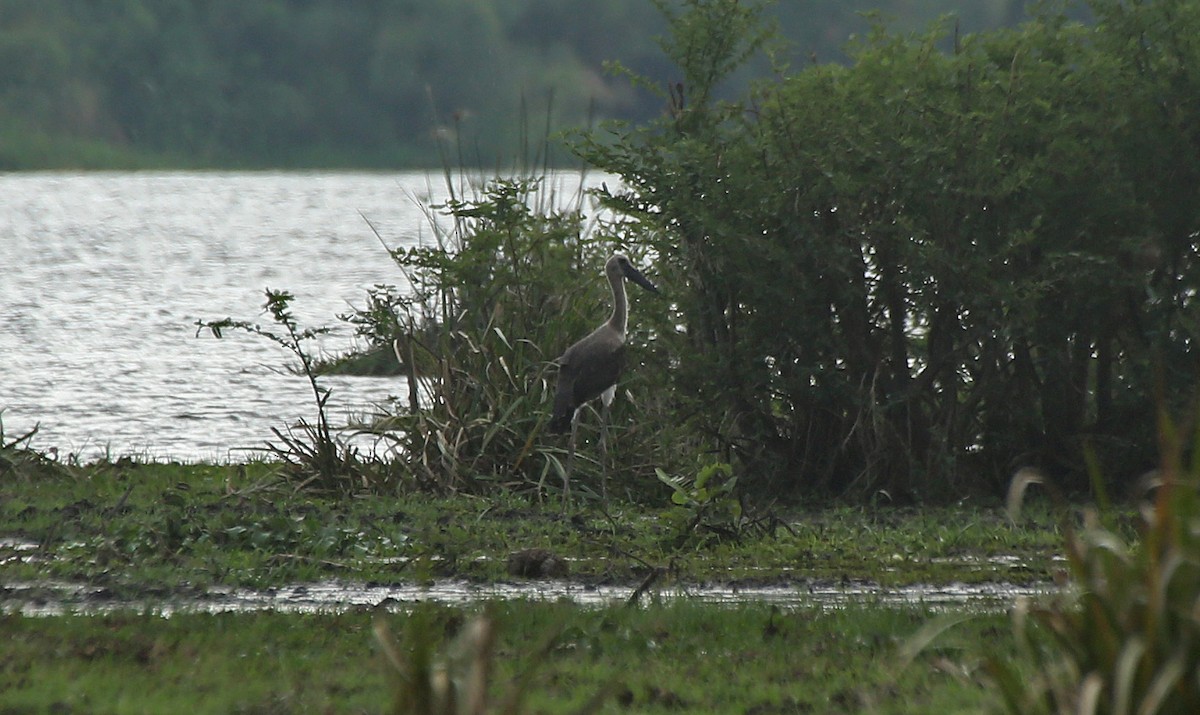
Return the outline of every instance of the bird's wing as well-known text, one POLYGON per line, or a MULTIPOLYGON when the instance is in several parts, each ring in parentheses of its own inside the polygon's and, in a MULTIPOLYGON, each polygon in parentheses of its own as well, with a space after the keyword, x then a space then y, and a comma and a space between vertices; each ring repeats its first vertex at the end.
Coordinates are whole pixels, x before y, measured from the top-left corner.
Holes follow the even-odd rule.
POLYGON ((573 400, 575 377, 575 367, 565 360, 566 356, 559 360, 559 367, 553 411, 549 427, 552 432, 562 433, 569 431, 575 410, 577 406, 573 400))
POLYGON ((618 344, 601 351, 593 351, 578 360, 573 381, 573 400, 576 407, 596 398, 607 389, 615 384, 624 366, 625 358, 625 348, 623 344, 618 344))
POLYGON ((623 341, 612 340, 598 331, 596 335, 590 336, 569 348, 558 360, 559 368, 554 406, 550 427, 552 431, 564 432, 569 429, 575 412, 580 406, 593 399, 615 384, 624 366, 625 352, 623 341))

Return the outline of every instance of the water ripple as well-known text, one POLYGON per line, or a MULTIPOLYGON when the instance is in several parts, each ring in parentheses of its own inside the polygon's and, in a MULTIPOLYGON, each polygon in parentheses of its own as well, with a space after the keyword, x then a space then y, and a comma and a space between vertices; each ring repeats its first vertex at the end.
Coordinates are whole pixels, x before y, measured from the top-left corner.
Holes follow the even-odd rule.
MULTIPOLYGON (((314 414, 312 396, 303 378, 277 371, 290 357, 268 341, 238 332, 222 340, 196 335, 195 320, 229 317, 269 322, 261 313, 264 288, 288 289, 296 296, 293 311, 303 326, 332 325, 334 332, 320 341, 319 350, 341 352, 355 344, 350 327, 335 320, 350 305, 363 305, 366 288, 379 283, 403 285, 404 279, 363 217, 376 226, 389 246, 411 245, 431 232, 414 195, 430 195, 435 203, 446 197, 426 174, 168 173, 0 174, 0 251, 6 263, 0 286, 0 418, 9 436, 41 426, 33 446, 90 459, 101 455, 224 461, 271 438, 270 429, 314 414)), ((332 379, 331 415, 362 413, 393 395, 404 398, 404 382, 387 378, 332 379)))

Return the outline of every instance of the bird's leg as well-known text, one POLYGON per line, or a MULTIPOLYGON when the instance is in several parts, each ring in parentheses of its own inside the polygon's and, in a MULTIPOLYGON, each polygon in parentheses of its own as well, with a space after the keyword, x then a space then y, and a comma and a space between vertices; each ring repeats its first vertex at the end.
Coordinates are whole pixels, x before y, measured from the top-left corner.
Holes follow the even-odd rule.
POLYGON ((602 406, 601 417, 601 431, 600 435, 601 455, 602 478, 601 487, 603 504, 606 511, 608 507, 607 487, 608 471, 608 425, 611 405, 615 397, 616 391, 615 384, 605 390, 601 395, 602 406))
POLYGON ((579 412, 578 410, 572 415, 567 464, 564 472, 563 479, 562 507, 564 514, 567 510, 570 502, 570 488, 569 484, 572 474, 576 448, 576 441, 579 418, 579 412))
POLYGON ((602 408, 601 423, 601 433, 600 437, 602 476, 601 486, 602 500, 606 511, 608 507, 607 486, 609 457, 608 454, 608 426, 610 407, 611 402, 605 401, 602 408))

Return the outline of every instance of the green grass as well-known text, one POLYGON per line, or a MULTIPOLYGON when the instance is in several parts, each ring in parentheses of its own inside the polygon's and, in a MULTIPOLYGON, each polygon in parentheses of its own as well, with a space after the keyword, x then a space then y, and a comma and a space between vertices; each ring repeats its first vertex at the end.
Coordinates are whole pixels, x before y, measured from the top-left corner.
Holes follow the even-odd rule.
MULTIPOLYGON (((1003 615, 979 615, 953 627, 909 662, 905 648, 933 615, 921 608, 893 609, 867 606, 779 611, 763 605, 709 606, 683 601, 637 608, 582 609, 569 604, 516 602, 489 604, 498 630, 492 697, 507 691, 518 673, 533 672, 525 703, 527 712, 571 712, 599 691, 606 695, 600 712, 811 713, 850 712, 876 713, 979 712, 989 700, 979 669, 986 656, 1010 651, 1012 638, 1003 615), (548 636, 558 633, 546 658, 535 655, 548 636)), ((53 618, 0 617, 6 644, 0 652, 0 712, 188 713, 380 713, 392 704, 393 683, 372 633, 372 612, 353 612, 335 615, 219 614, 72 616, 53 618)), ((447 638, 482 607, 430 609, 436 632, 447 638)), ((405 631, 407 616, 387 613, 383 620, 393 632, 405 631)))
POLYGON ((0 558, 0 582, 52 578, 102 585, 117 595, 218 585, 264 587, 329 578, 390 583, 453 577, 484 581, 505 578, 505 559, 516 550, 542 547, 572 560, 572 575, 584 581, 635 584, 652 568, 661 568, 683 582, 873 581, 885 586, 927 583, 998 581, 1035 582, 1052 579, 1062 542, 1057 520, 1048 509, 1027 505, 1024 524, 1012 526, 999 507, 905 509, 836 507, 775 513, 776 520, 737 535, 691 529, 686 510, 671 505, 664 485, 662 507, 618 503, 607 513, 590 506, 564 519, 555 500, 542 503, 532 494, 500 490, 486 498, 468 496, 434 497, 424 493, 336 495, 294 489, 270 463, 227 466, 134 463, 126 460, 80 467, 12 471, 0 478, 0 537, 38 544, 35 558, 0 558), (1016 563, 993 560, 997 556, 1016 557, 1016 563))

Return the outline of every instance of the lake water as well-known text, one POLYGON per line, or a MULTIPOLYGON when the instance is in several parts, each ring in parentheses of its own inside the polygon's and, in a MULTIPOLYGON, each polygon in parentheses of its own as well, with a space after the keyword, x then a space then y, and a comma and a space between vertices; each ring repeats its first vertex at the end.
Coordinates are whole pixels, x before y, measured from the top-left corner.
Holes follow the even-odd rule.
MULTIPOLYGON (((89 460, 103 456, 162 460, 244 462, 281 428, 316 416, 313 397, 305 379, 283 369, 295 362, 283 349, 258 336, 232 331, 220 340, 196 332, 195 321, 229 317, 271 323, 262 310, 266 287, 294 293, 293 311, 303 327, 327 325, 335 330, 320 343, 321 351, 343 352, 355 344, 351 328, 335 316, 363 303, 366 289, 375 284, 406 284, 385 249, 433 239, 424 206, 443 202, 449 193, 440 175, 331 173, 41 173, 0 175, 0 414, 7 441, 39 425, 33 447, 89 460)), ((323 383, 332 390, 329 412, 335 422, 371 412, 390 397, 404 399, 407 390, 400 378, 329 377, 323 383)), ((578 175, 555 177, 551 188, 565 197, 578 189, 578 175)))

